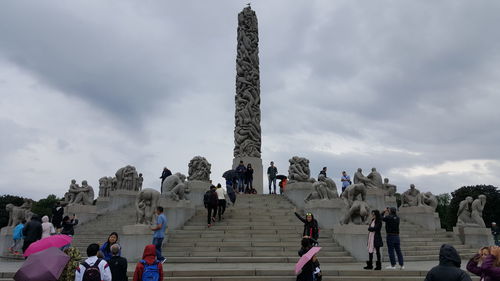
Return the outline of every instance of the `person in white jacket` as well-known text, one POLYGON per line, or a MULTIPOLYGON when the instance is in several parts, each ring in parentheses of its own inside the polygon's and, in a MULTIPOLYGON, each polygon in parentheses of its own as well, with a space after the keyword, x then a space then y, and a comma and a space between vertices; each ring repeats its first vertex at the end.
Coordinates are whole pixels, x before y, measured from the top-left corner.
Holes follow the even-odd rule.
POLYGON ((76 270, 75 275, 75 281, 82 281, 86 270, 91 269, 89 270, 94 270, 93 266, 98 262, 97 266, 99 270, 100 276, 100 280, 105 281, 112 281, 112 275, 108 263, 103 259, 96 257, 100 247, 98 244, 92 243, 87 248, 87 254, 88 258, 81 264, 79 266, 76 270))
POLYGON ((218 199, 218 211, 217 209, 218 216, 218 220, 221 221, 221 220, 226 208, 226 197, 227 193, 226 192, 222 187, 220 183, 217 185, 216 192, 218 199))
POLYGON ((43 216, 42 219, 42 239, 50 236, 55 233, 55 229, 52 223, 50 222, 49 221, 49 217, 47 216, 43 216))

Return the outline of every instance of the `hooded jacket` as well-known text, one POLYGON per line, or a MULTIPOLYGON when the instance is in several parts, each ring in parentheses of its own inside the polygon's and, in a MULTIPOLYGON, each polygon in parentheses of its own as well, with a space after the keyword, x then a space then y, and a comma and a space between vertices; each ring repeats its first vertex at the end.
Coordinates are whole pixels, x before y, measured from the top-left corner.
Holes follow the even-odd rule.
POLYGON ((298 213, 295 212, 295 214, 299 220, 301 220, 304 224, 303 236, 308 236, 317 241, 319 237, 319 229, 317 221, 315 220, 313 215, 311 214, 312 219, 309 223, 307 220, 307 216, 306 218, 301 217, 298 213))
POLYGON ((49 217, 47 216, 43 216, 42 219, 42 239, 48 237, 52 234, 55 233, 55 229, 52 223, 49 222, 49 217))
POLYGON ((470 260, 467 265, 467 270, 472 273, 476 275, 481 277, 481 280, 487 281, 491 281, 500 280, 500 267, 495 266, 496 257, 492 255, 488 255, 485 259, 479 268, 478 263, 479 255, 478 254, 470 260))
POLYGON ((42 226, 38 219, 40 219, 36 216, 33 216, 31 220, 27 223, 23 229, 23 234, 25 242, 26 241, 34 242, 41 239, 42 235, 42 226))
MULTIPOLYGON (((145 247, 142 259, 148 264, 152 264, 155 262, 157 262, 159 272, 160 276, 159 281, 163 281, 163 267, 162 263, 157 261, 156 254, 156 249, 155 245, 150 244, 145 247)), ((142 277, 144 270, 144 265, 139 261, 137 264, 134 272, 133 281, 142 281, 142 277)))
POLYGON ((455 248, 451 245, 443 244, 441 247, 439 255, 439 265, 431 269, 427 274, 425 281, 444 281, 442 280, 451 281, 471 281, 470 276, 464 271, 460 269, 461 259, 455 248))

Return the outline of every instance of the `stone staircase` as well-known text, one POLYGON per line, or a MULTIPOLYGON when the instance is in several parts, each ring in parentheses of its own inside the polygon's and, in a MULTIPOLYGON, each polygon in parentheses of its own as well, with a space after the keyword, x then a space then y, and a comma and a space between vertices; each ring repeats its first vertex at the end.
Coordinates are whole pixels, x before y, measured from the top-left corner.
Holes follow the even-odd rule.
MULTIPOLYGON (((236 204, 228 208, 221 222, 216 222, 209 229, 206 223, 206 210, 199 210, 182 228, 168 232, 168 240, 163 247, 163 252, 168 262, 164 265, 166 280, 205 281, 240 280, 290 281, 295 280, 293 269, 298 257, 297 252, 299 248, 303 225, 293 214, 294 205, 281 195, 239 195, 236 204)), ((321 229, 319 242, 322 249, 318 256, 320 261, 325 281, 342 280, 354 281, 413 280, 423 280, 430 265, 438 264, 438 252, 441 244, 446 243, 454 245, 462 255, 464 263, 476 250, 461 244, 453 235, 442 230, 436 231, 423 230, 417 226, 407 222, 402 222, 401 227, 402 249, 409 269, 402 271, 366 271, 361 269, 363 265, 355 261, 345 249, 333 240, 331 229, 321 229)), ((102 244, 111 232, 115 231, 121 234, 121 227, 135 222, 135 208, 131 205, 116 211, 103 215, 92 221, 77 227, 73 244, 85 255, 87 244, 96 242, 102 244)), ((0 273, 0 281, 11 280, 13 272, 0 273)), ((388 265, 387 249, 384 245, 383 252, 384 266, 388 265)), ((133 273, 135 261, 129 261, 129 277, 133 273)))

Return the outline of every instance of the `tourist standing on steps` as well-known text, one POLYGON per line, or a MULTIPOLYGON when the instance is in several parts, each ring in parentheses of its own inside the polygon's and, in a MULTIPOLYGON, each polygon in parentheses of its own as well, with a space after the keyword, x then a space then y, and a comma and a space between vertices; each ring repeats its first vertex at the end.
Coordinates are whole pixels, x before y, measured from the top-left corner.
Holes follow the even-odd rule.
POLYGON ((87 275, 95 274, 99 274, 100 278, 96 280, 108 281, 112 281, 111 272, 109 266, 106 261, 98 258, 97 254, 99 250, 99 245, 94 243, 88 246, 86 251, 88 258, 81 264, 76 268, 75 277, 75 281, 83 281, 86 275, 86 271, 93 268, 94 266, 98 267, 98 271, 94 270, 88 272, 87 275))
POLYGON ((160 188, 163 184, 163 183, 168 176, 172 175, 172 172, 166 167, 165 166, 162 172, 162 175, 160 177, 161 181, 161 185, 160 188))
POLYGON ((240 161, 238 166, 237 166, 235 170, 237 175, 237 192, 240 193, 240 192, 243 193, 244 192, 245 184, 245 177, 246 169, 244 165, 243 161, 240 161))
MULTIPOLYGON (((461 259, 455 248, 451 245, 443 244, 440 249, 439 258, 439 265, 434 267, 428 272, 426 276, 425 281, 472 281, 469 275, 464 271, 460 269, 461 263, 461 259)), ((493 280, 499 280, 497 279, 490 279, 493 280)))
MULTIPOLYGON (((103 253, 104 257, 105 260, 108 261, 113 257, 113 255, 111 251, 111 246, 117 244, 118 242, 118 235, 116 232, 112 232, 108 237, 107 241, 100 247, 100 251, 103 253)), ((121 254, 121 252, 117 254, 120 256, 121 254)))
POLYGON ((63 219, 62 223, 62 227, 61 234, 72 236, 74 235, 74 225, 75 227, 78 223, 78 219, 77 219, 75 214, 73 214, 72 217, 66 216, 63 219))
POLYGON ((327 167, 323 167, 321 171, 319 172, 318 179, 320 175, 324 175, 322 176, 327 177, 326 171, 327 173, 327 167))
POLYGON ((165 233, 167 228, 167 219, 163 212, 163 207, 159 206, 156 209, 157 218, 156 225, 151 228, 154 232, 153 236, 153 240, 152 244, 155 245, 157 258, 161 263, 165 262, 165 258, 162 256, 161 252, 162 248, 162 244, 165 237, 165 233))
POLYGON ((221 221, 223 217, 222 217, 225 211, 226 207, 226 192, 222 187, 220 183, 217 185, 216 192, 218 199, 218 208, 217 212, 218 216, 218 220, 221 221))
POLYGON ((491 230, 494 240, 494 242, 496 246, 500 246, 500 227, 498 226, 497 226, 496 222, 492 222, 491 225, 491 230))
POLYGON ((55 206, 52 210, 52 223, 55 228, 57 233, 60 233, 61 229, 61 225, 64 213, 64 209, 65 208, 61 207, 60 202, 56 202, 55 206))
POLYGON ((273 194, 271 191, 271 184, 273 184, 274 190, 274 194, 276 194, 276 178, 278 171, 276 167, 274 166, 274 162, 272 161, 271 160, 270 165, 267 170, 267 173, 269 185, 269 194, 273 194))
POLYGON ((345 170, 344 172, 343 170, 341 179, 342 185, 342 194, 346 188, 350 185, 351 185, 351 180, 349 174, 348 176, 345 170))
POLYGON ((111 251, 112 256, 108 262, 112 276, 112 281, 128 281, 127 272, 127 259, 120 256, 121 251, 121 247, 117 244, 113 244, 110 249, 111 251))
POLYGON ((400 267, 400 269, 404 269, 404 263, 400 245, 399 228, 400 220, 396 213, 396 207, 392 207, 389 209, 387 208, 384 213, 383 219, 382 219, 385 223, 385 227, 387 236, 386 239, 390 261, 391 265, 385 268, 388 269, 396 269, 396 262, 395 253, 396 253, 400 267))
POLYGON ((303 234, 303 238, 308 238, 313 240, 313 244, 317 244, 318 243, 319 233, 319 228, 317 220, 315 220, 313 214, 311 213, 306 213, 306 214, 305 218, 301 217, 296 211, 296 208, 294 208, 294 213, 298 219, 302 221, 304 224, 303 234))
POLYGON ((217 211, 218 202, 218 198, 215 186, 211 185, 210 190, 205 193, 204 198, 204 203, 205 207, 207 210, 207 227, 211 227, 212 223, 215 222, 215 219, 217 211))
MULTIPOLYGON (((320 264, 316 256, 314 256, 303 266, 299 275, 297 276, 296 281, 308 281, 321 280, 321 272, 319 268, 320 264)), ((307 238, 303 238, 301 241, 301 248, 298 252, 299 257, 301 257, 309 251, 313 247, 311 239, 307 238)))
POLYGON ((49 222, 49 217, 47 216, 43 216, 42 219, 42 239, 50 236, 56 232, 54 227, 52 223, 49 222))
POLYGON ((246 186, 245 193, 252 194, 253 188, 253 173, 254 171, 251 164, 249 164, 251 163, 247 164, 245 175, 245 180, 246 186))
POLYGON ((9 249, 9 252, 16 255, 20 254, 20 251, 22 246, 23 234, 23 230, 25 226, 26 222, 27 221, 23 219, 13 230, 13 243, 9 249))
POLYGON ((373 269, 373 255, 375 251, 377 257, 376 266, 373 270, 381 270, 381 258, 380 249, 383 245, 381 233, 382 223, 382 218, 380 212, 377 210, 373 210, 371 213, 372 217, 368 229, 369 233, 367 246, 368 246, 369 259, 367 262, 367 266, 363 268, 368 270, 373 269))
POLYGON ((133 281, 139 281, 154 280, 163 281, 164 276, 162 263, 156 259, 155 249, 155 245, 149 245, 145 246, 142 258, 137 264, 134 273, 133 277, 133 281))
POLYGON ((38 215, 34 214, 31 219, 25 226, 22 231, 24 237, 24 241, 22 249, 24 254, 26 250, 32 243, 37 241, 41 239, 42 233, 42 226, 39 220, 39 219, 38 215))

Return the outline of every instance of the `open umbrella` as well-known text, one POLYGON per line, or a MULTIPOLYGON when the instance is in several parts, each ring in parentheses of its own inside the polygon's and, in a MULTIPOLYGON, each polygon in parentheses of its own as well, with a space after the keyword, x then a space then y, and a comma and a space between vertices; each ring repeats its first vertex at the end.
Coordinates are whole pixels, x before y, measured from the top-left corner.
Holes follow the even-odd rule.
POLYGON ((30 255, 25 261, 21 267, 14 276, 14 280, 19 281, 57 281, 70 258, 70 257, 57 248, 56 247, 52 247, 30 255))
POLYGON ((30 245, 24 253, 23 256, 27 257, 31 255, 32 254, 42 251, 51 247, 61 248, 62 247, 71 243, 72 239, 72 237, 65 235, 54 235, 42 239, 35 242, 30 245))
POLYGON ((295 266, 295 274, 297 275, 308 261, 312 259, 312 257, 320 251, 321 247, 312 247, 308 252, 301 257, 295 266))
POLYGON ((227 170, 227 171, 223 173, 222 177, 226 179, 227 180, 232 180, 237 177, 237 175, 236 171, 231 169, 232 170, 227 170))
POLYGON ((280 180, 287 179, 287 176, 283 175, 277 175, 276 178, 280 180))

